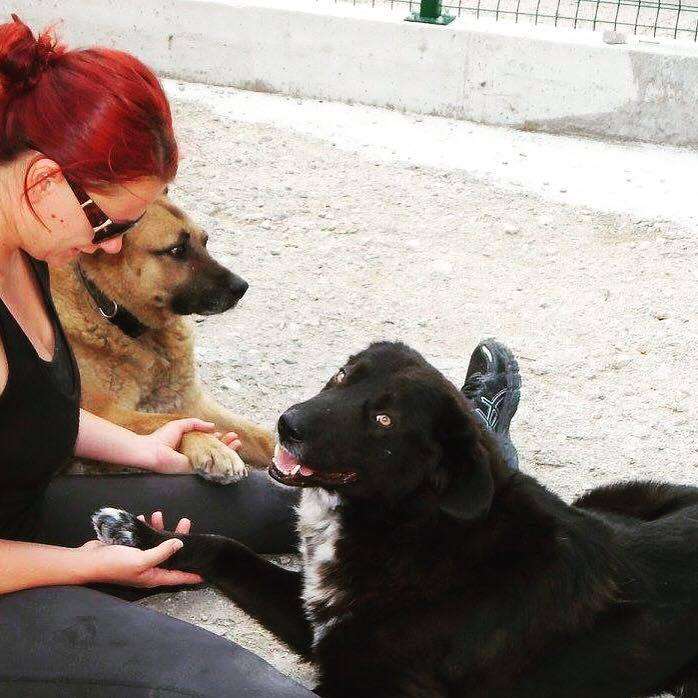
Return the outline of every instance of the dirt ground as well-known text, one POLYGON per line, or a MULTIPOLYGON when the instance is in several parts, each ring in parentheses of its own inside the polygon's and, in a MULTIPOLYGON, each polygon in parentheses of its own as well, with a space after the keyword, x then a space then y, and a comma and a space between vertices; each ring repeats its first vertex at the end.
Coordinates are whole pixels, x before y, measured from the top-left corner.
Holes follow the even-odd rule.
MULTIPOLYGON (((196 322, 201 376, 221 401, 270 426, 285 407, 314 393, 350 353, 377 339, 401 339, 414 346, 455 382, 461 383, 471 349, 481 337, 495 335, 510 345, 519 358, 523 381, 521 406, 512 429, 524 469, 567 498, 594 486, 624 478, 652 478, 698 484, 697 419, 696 297, 698 238, 685 219, 611 212, 557 201, 521 186, 511 186, 467 172, 467 167, 443 169, 415 164, 409 139, 392 157, 379 160, 358 149, 340 148, 334 140, 264 123, 283 97, 256 95, 265 106, 258 118, 235 115, 235 104, 245 101, 243 93, 211 87, 210 98, 188 99, 171 86, 184 159, 172 197, 210 231, 212 251, 251 284, 238 310, 196 322), (224 91, 233 106, 225 113, 210 106, 224 91)), ((208 628, 253 649, 288 674, 311 684, 312 672, 214 592, 207 590, 157 596, 146 604, 208 628)), ((645 151, 660 166, 670 151, 645 151)), ((565 176, 564 167, 549 174, 552 181, 565 176)), ((342 129, 352 129, 350 112, 342 129)), ((676 157, 696 158, 684 150, 676 157)))

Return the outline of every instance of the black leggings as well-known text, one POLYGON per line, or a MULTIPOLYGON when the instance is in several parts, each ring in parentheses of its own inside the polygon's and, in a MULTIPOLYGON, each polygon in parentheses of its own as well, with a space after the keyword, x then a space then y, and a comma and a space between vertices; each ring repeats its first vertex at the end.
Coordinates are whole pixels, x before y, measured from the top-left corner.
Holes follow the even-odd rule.
MULTIPOLYGON (((35 588, 0 596, 0 696, 19 698, 101 698, 194 696, 204 698, 247 697, 301 697, 315 695, 282 675, 257 656, 208 631, 114 597, 136 598, 153 592, 115 587, 99 591, 82 587, 35 588)), ((75 547, 94 537, 89 516, 101 506, 109 505, 147 514, 155 508, 163 510, 168 526, 184 515, 192 520, 195 530, 218 533, 238 539, 260 553, 290 553, 295 547, 292 509, 297 494, 272 482, 265 473, 255 471, 245 480, 233 486, 212 485, 194 476, 131 475, 117 476, 66 476, 57 478, 48 489, 39 542, 75 547)))
POLYGON ((38 541, 55 545, 77 546, 96 536, 90 522, 92 513, 105 505, 121 508, 136 514, 149 514, 156 509, 163 510, 168 527, 182 517, 190 518, 197 532, 215 533, 237 539, 262 554, 279 554, 294 551, 297 547, 292 507, 296 504, 298 495, 296 490, 279 485, 263 471, 252 471, 249 477, 236 484, 225 486, 211 483, 196 476, 180 475, 174 476, 143 474, 92 476, 73 475, 57 477, 48 487, 38 541))

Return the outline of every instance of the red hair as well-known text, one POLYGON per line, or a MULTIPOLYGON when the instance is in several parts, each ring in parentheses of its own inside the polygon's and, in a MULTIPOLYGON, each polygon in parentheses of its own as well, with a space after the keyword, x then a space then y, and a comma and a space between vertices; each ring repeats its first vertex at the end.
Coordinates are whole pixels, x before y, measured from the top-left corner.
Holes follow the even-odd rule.
POLYGON ((173 179, 177 171, 178 153, 168 101, 154 72, 128 53, 105 48, 69 50, 59 43, 51 30, 46 30, 36 38, 28 26, 12 14, 12 22, 0 25, 0 162, 9 162, 25 151, 35 150, 57 163, 64 174, 85 188, 97 189, 146 177, 154 177, 166 183, 173 179))

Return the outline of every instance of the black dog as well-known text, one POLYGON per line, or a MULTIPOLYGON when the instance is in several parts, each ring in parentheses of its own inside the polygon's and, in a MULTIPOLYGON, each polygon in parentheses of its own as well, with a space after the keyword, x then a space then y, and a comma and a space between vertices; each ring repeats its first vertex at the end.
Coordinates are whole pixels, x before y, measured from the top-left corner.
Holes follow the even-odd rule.
MULTIPOLYGON (((418 354, 402 344, 379 343, 350 359, 317 396, 288 410, 279 420, 280 449, 270 472, 281 483, 305 488, 298 513, 304 573, 282 570, 233 540, 207 535, 180 536, 186 545, 171 561, 172 567, 201 573, 296 651, 317 663, 321 678, 318 694, 335 698, 428 697, 604 698, 657 695, 698 696, 698 488, 636 482, 594 490, 570 506, 523 473, 508 471, 492 439, 472 415, 466 398, 418 354)), ((147 548, 174 534, 156 532, 126 512, 103 510, 95 515, 95 527, 102 540, 147 548)))

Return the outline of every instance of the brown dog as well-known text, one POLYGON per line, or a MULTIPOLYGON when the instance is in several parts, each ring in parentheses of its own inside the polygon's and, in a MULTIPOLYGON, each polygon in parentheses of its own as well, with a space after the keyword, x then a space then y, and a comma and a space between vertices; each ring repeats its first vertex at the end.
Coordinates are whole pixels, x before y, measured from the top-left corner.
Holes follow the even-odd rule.
POLYGON ((193 350, 194 336, 189 322, 183 316, 191 314, 207 315, 221 313, 235 306, 247 289, 247 283, 214 260, 206 250, 207 234, 164 196, 151 205, 137 228, 124 238, 123 250, 117 255, 104 254, 82 255, 74 265, 51 272, 54 302, 80 367, 82 382, 82 405, 85 409, 140 434, 149 433, 171 420, 183 417, 195 417, 214 422, 219 432, 237 431, 243 445, 238 456, 210 434, 187 433, 178 449, 191 460, 194 471, 209 479, 225 483, 236 481, 247 473, 246 464, 267 468, 273 454, 274 439, 268 431, 236 416, 209 398, 197 378, 193 350))

